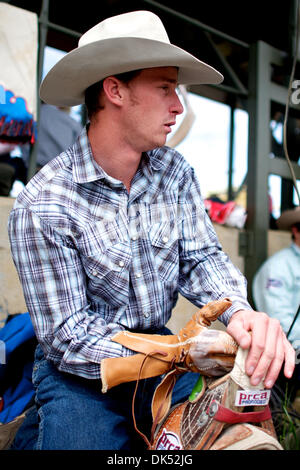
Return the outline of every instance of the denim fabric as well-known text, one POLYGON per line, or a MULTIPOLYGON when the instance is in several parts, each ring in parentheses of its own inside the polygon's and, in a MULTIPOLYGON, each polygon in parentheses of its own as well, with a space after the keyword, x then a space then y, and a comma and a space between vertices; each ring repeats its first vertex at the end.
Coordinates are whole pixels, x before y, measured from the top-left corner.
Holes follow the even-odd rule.
MULTIPOLYGON (((12 449, 17 450, 122 450, 141 451, 146 449, 146 444, 134 429, 131 408, 135 382, 120 385, 103 394, 101 390, 101 382, 97 380, 90 380, 59 372, 54 366, 45 359, 40 347, 38 345, 33 375, 33 382, 36 389, 36 408, 30 409, 24 422, 17 434, 12 449)), ((135 402, 135 415, 138 429, 149 437, 152 422, 151 415, 151 403, 154 391, 161 378, 140 380, 135 402)), ((188 396, 199 375, 188 372, 178 379, 173 392, 172 405, 184 401, 188 396)))

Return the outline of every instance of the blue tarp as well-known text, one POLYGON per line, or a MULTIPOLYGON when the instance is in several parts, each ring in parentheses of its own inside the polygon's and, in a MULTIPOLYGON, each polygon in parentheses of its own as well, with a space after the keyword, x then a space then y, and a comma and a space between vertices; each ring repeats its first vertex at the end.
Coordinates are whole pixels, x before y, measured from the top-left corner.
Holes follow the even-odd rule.
MULTIPOLYGON (((11 367, 10 362, 12 355, 18 348, 29 340, 35 338, 34 330, 28 313, 13 315, 0 331, 1 350, 1 359, 0 370, 0 386, 7 375, 7 369, 11 367), (5 354, 2 353, 4 349, 5 354)), ((0 422, 5 423, 9 422, 22 413, 34 395, 34 391, 31 378, 32 378, 33 359, 28 361, 28 357, 23 365, 21 356, 19 365, 21 369, 21 375, 18 383, 9 384, 2 394, 3 406, 0 416, 0 422)), ((11 376, 15 371, 9 371, 11 376)))

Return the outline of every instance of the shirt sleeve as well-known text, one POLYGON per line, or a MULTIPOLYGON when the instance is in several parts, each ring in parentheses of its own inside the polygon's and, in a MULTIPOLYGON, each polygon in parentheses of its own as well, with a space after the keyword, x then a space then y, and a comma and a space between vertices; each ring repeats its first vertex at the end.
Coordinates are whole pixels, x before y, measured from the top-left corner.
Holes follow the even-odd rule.
POLYGON ((180 293, 196 305, 200 307, 212 300, 218 300, 228 296, 231 300, 233 305, 219 318, 226 326, 234 312, 242 309, 252 309, 247 300, 247 281, 238 268, 234 266, 222 248, 210 219, 205 210, 204 203, 202 198, 198 181, 192 168, 183 180, 179 199, 180 237, 179 243, 180 249, 180 293))
POLYGON ((37 338, 41 345, 47 359, 55 363, 59 370, 91 379, 100 379, 100 362, 105 357, 114 357, 130 355, 131 351, 110 340, 111 336, 121 329, 119 325, 112 323, 106 323, 102 318, 90 311, 86 293, 86 282, 79 253, 64 236, 59 233, 32 211, 22 208, 17 208, 11 212, 8 226, 12 255, 23 289, 25 301, 34 327, 37 338))

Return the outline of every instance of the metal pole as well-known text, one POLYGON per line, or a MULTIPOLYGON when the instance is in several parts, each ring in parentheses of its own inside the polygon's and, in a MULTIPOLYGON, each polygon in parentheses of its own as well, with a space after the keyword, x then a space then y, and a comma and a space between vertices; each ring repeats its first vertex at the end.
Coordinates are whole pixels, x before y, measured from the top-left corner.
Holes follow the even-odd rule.
POLYGON ((79 37, 83 34, 78 32, 62 26, 56 24, 48 21, 47 19, 40 17, 39 22, 42 26, 48 27, 50 29, 56 30, 63 33, 67 34, 67 35, 79 38, 79 37))
POLYGON ((267 257, 267 237, 269 226, 269 206, 267 186, 268 182, 268 172, 269 168, 268 164, 270 149, 270 102, 268 89, 270 80, 270 75, 268 45, 259 41, 251 47, 250 54, 249 99, 248 103, 249 117, 249 137, 248 160, 247 195, 247 208, 248 214, 246 227, 247 247, 245 254, 245 274, 248 281, 248 298, 252 302, 252 280, 258 268, 267 257))
MULTIPOLYGON (((43 70, 44 54, 44 50, 46 45, 48 29, 47 23, 49 12, 49 0, 43 0, 40 14, 39 27, 39 40, 38 59, 37 82, 37 91, 41 81, 43 70)), ((27 177, 28 182, 31 177, 35 175, 37 164, 37 147, 36 142, 31 148, 27 177)), ((39 125, 40 105, 40 101, 38 90, 37 92, 37 134, 38 132, 39 125)))
POLYGON ((195 19, 163 5, 155 1, 151 0, 142 0, 146 3, 168 13, 189 23, 201 28, 205 31, 209 32, 240 46, 247 48, 251 47, 246 42, 239 40, 225 33, 218 30, 195 19))
POLYGON ((233 182, 233 165, 234 143, 234 130, 235 126, 234 119, 234 107, 231 103, 230 108, 230 120, 229 141, 229 158, 228 179, 228 201, 232 200, 234 197, 232 180, 233 182))

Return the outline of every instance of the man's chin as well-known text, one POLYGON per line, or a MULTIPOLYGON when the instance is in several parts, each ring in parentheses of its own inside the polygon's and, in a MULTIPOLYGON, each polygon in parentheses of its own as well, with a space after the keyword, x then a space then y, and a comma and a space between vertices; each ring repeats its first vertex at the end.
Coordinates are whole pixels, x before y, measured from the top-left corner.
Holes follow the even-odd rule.
POLYGON ((152 144, 149 144, 149 148, 146 150, 143 151, 147 151, 154 150, 155 148, 159 148, 162 147, 166 145, 166 139, 167 141, 166 136, 165 138, 159 139, 158 138, 156 142, 152 142, 152 144))

